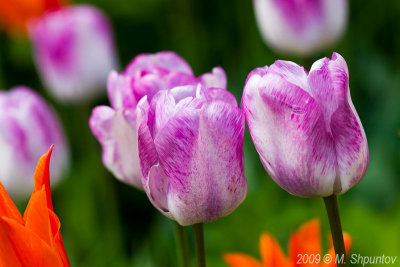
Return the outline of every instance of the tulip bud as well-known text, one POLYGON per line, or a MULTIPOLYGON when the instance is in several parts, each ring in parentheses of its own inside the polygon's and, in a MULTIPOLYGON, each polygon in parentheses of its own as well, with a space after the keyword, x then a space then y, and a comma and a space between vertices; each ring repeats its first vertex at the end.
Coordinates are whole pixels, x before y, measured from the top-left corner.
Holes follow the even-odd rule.
POLYGON ((95 96, 102 93, 106 85, 106 79, 108 72, 116 67, 116 57, 111 28, 107 17, 100 11, 92 6, 84 5, 80 5, 61 8, 53 12, 48 12, 30 24, 29 31, 33 46, 35 60, 37 67, 48 90, 57 98, 61 101, 81 101, 95 96))
POLYGON ((226 78, 225 73, 222 68, 217 67, 213 69, 212 73, 207 73, 197 78, 194 75, 191 68, 187 62, 173 52, 161 52, 154 54, 141 54, 134 58, 124 71, 120 74, 113 70, 109 75, 107 88, 111 107, 105 106, 96 107, 93 111, 89 122, 91 130, 102 146, 103 152, 102 157, 104 165, 119 179, 142 190, 143 188, 140 174, 136 128, 136 106, 140 99, 146 95, 149 101, 159 90, 168 90, 176 86, 185 85, 192 85, 200 83, 207 87, 218 85, 225 88, 226 84, 226 78))
POLYGON ((0 91, 0 177, 1 181, 10 194, 20 198, 27 197, 32 191, 34 183, 33 176, 38 158, 47 151, 49 147, 53 144, 55 145, 54 154, 51 171, 52 179, 52 184, 56 184, 60 179, 65 171, 68 164, 68 149, 60 122, 54 111, 41 97, 31 90, 25 87, 16 87, 8 92, 0 91))
POLYGON ((265 168, 273 180, 284 189, 292 194, 303 197, 324 197, 334 194, 342 194, 360 181, 365 174, 369 163, 369 154, 366 136, 361 122, 350 97, 348 67, 343 57, 333 52, 332 59, 324 58, 315 62, 308 73, 300 66, 294 63, 286 61, 277 61, 269 67, 255 69, 249 75, 245 85, 242 103, 251 136, 265 168))
POLYGON ((257 0, 253 0, 254 4, 255 13, 259 28, 266 43, 270 45, 275 50, 283 53, 298 54, 303 56, 314 53, 333 44, 340 38, 344 31, 347 23, 348 5, 347 0, 257 0))
POLYGON ((137 122, 139 157, 144 189, 150 200, 161 213, 183 225, 189 225, 213 221, 232 212, 245 198, 247 186, 244 174, 243 153, 244 114, 237 106, 234 96, 224 89, 212 89, 211 92, 201 86, 188 85, 174 88, 168 91, 160 91, 149 102, 146 96, 140 100, 137 109, 137 122))

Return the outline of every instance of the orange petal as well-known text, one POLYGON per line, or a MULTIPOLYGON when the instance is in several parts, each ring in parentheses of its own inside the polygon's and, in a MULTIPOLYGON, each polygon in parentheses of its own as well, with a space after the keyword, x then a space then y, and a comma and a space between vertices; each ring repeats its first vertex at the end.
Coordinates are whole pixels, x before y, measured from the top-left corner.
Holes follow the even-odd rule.
POLYGON ((37 165, 36 170, 34 176, 34 182, 35 184, 34 189, 32 195, 36 192, 42 189, 43 185, 45 186, 46 197, 47 201, 47 207, 52 210, 53 210, 51 195, 50 182, 49 170, 50 160, 54 145, 52 145, 47 153, 44 154, 40 159, 37 165))
POLYGON ((9 196, 7 192, 3 186, 0 181, 0 217, 4 216, 15 220, 22 224, 24 224, 23 218, 13 202, 9 196))
MULTIPOLYGON (((345 246, 347 256, 349 255, 350 247, 351 249, 352 240, 351 236, 349 234, 345 233, 343 233, 343 235, 345 246)), ((334 249, 331 234, 330 236, 330 249, 328 253, 331 257, 332 259, 336 259, 335 249, 334 251, 334 249)), ((335 262, 335 260, 332 260, 334 261, 327 263, 321 265, 324 267, 335 267, 337 266, 335 262)))
POLYGON ((26 228, 30 229, 31 231, 35 233, 45 242, 51 247, 53 247, 52 242, 53 236, 49 218, 49 214, 47 206, 46 196, 45 189, 44 185, 41 190, 33 193, 30 199, 24 215, 25 223, 26 228))
POLYGON ((47 10, 59 8, 65 1, 51 0, 0 0, 0 22, 5 25, 7 30, 13 31, 26 32, 27 22, 32 18, 37 17, 41 15, 47 10))
POLYGON ((347 233, 343 233, 344 240, 345 246, 346 254, 349 255, 349 252, 351 248, 352 243, 352 239, 350 235, 347 233))
POLYGON ((18 266, 29 267, 33 266, 50 267, 59 267, 63 266, 61 261, 52 249, 37 235, 14 220, 4 217, 0 218, 0 266, 18 266))
POLYGON ((58 218, 54 212, 50 210, 48 210, 49 212, 50 222, 52 230, 54 244, 57 251, 58 255, 63 262, 64 266, 70 266, 69 260, 64 247, 60 231, 60 226, 61 226, 60 222, 58 218))
POLYGON ((262 267, 262 265, 259 261, 252 257, 248 255, 240 253, 227 253, 223 255, 223 257, 226 263, 231 267, 262 267))
MULTIPOLYGON (((306 254, 310 255, 312 254, 317 255, 321 255, 321 246, 320 239, 321 241, 320 227, 320 223, 318 219, 314 219, 306 223, 301 226, 298 231, 291 235, 289 242, 289 253, 293 263, 297 264, 299 254, 305 255, 306 254)), ((303 264, 300 266, 312 266, 316 264, 303 264)))
POLYGON ((276 241, 274 237, 268 234, 263 234, 260 239, 260 250, 261 258, 263 262, 264 266, 271 267, 279 267, 290 266, 289 261, 286 257, 278 242, 276 241))

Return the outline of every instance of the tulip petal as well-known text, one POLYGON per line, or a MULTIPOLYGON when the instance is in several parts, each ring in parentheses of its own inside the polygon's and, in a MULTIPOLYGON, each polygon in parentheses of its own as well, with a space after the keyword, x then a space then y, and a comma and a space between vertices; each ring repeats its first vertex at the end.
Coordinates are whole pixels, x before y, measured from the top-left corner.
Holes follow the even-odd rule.
POLYGON ((99 106, 94 109, 90 118, 89 124, 93 133, 102 145, 102 159, 105 166, 113 173, 115 177, 140 189, 142 189, 142 185, 140 175, 140 170, 137 149, 137 137, 134 123, 127 121, 121 109, 115 110, 106 106, 99 106))
POLYGON ((231 267, 263 267, 264 265, 262 264, 256 259, 252 257, 245 254, 239 253, 227 253, 223 255, 223 257, 226 263, 231 267))
POLYGON ((41 190, 36 190, 32 195, 30 199, 27 207, 24 214, 25 223, 25 227, 35 233, 45 242, 51 247, 53 247, 52 241, 53 237, 49 218, 49 214, 48 210, 45 190, 46 190, 45 186, 43 185, 41 190))
POLYGON ((237 101, 234 95, 233 95, 228 91, 224 89, 220 88, 210 88, 207 90, 207 94, 209 98, 209 101, 213 101, 211 100, 218 101, 222 101, 236 107, 238 106, 237 101))
MULTIPOLYGON (((148 122, 148 115, 150 107, 146 96, 139 101, 137 108, 137 124, 138 146, 138 151, 140 163, 140 167, 142 178, 142 183, 147 185, 148 175, 151 167, 159 163, 157 152, 154 143, 152 133, 149 127, 148 122)), ((148 193, 145 188, 146 193, 148 193)))
POLYGON ((325 58, 314 63, 309 76, 309 85, 314 97, 322 109, 324 115, 327 131, 331 134, 335 144, 335 152, 337 159, 337 166, 338 178, 341 178, 336 183, 335 194, 344 193, 351 187, 360 181, 365 174, 368 166, 369 156, 367 140, 362 124, 351 100, 348 82, 348 68, 343 58, 339 54, 334 53, 331 60, 325 58))
POLYGON ((23 224, 23 219, 20 213, 14 203, 10 198, 7 192, 3 186, 1 182, 0 183, 0 217, 4 216, 14 220, 21 224, 23 224))
POLYGON ((221 67, 214 67, 211 73, 206 73, 200 76, 199 79, 202 84, 207 88, 219 88, 226 89, 227 85, 227 80, 225 72, 221 67))
POLYGON ((237 108, 221 102, 207 103, 200 110, 190 107, 180 109, 159 132, 154 141, 159 157, 160 162, 169 181, 168 200, 168 208, 173 218, 182 225, 188 225, 200 222, 212 221, 233 211, 244 199, 246 192, 246 181, 244 177, 242 144, 244 128, 244 117, 241 111, 237 108))
MULTIPOLYGON (((349 252, 352 244, 352 239, 350 235, 346 233, 343 233, 343 235, 345 246, 346 253, 347 257, 349 256, 349 252)), ((331 259, 336 259, 336 254, 333 245, 332 238, 330 235, 330 249, 328 253, 331 257, 331 259)), ((324 267, 335 267, 337 266, 335 260, 330 261, 332 262, 327 262, 321 265, 324 267)))
POLYGON ((29 229, 24 227, 23 225, 11 219, 4 217, 0 217, 0 244, 9 244, 0 246, 0 266, 21 266, 28 267, 32 266, 53 267, 63 266, 61 261, 51 247, 36 234, 29 229))
POLYGON ((137 101, 134 96, 131 88, 131 84, 132 80, 131 77, 118 74, 117 72, 113 70, 109 74, 107 82, 107 87, 108 97, 112 107, 115 109, 123 108, 135 108, 137 101))
POLYGON ((127 67, 123 73, 129 75, 134 75, 144 69, 155 66, 163 68, 170 71, 179 71, 184 73, 194 75, 191 68, 186 61, 176 54, 176 53, 168 51, 164 51, 154 54, 142 54, 136 57, 127 67))
POLYGON ((32 193, 32 196, 37 192, 42 190, 43 186, 45 191, 46 196, 47 206, 48 209, 53 210, 52 200, 51 197, 50 176, 49 171, 50 165, 50 161, 53 149, 53 144, 48 151, 48 152, 43 155, 40 159, 37 165, 34 177, 35 184, 34 189, 32 193))
POLYGON ((246 114, 247 121, 252 138, 264 166, 271 177, 283 188, 293 194, 304 197, 319 196, 327 196, 333 194, 332 190, 336 175, 336 161, 334 153, 334 145, 332 140, 325 130, 325 125, 322 113, 317 103, 304 88, 301 88, 295 84, 301 85, 303 81, 291 82, 293 70, 289 72, 283 69, 280 74, 265 68, 254 71, 249 75, 244 91, 242 102, 242 106, 246 114))
POLYGON ((158 164, 151 167, 148 174, 148 183, 146 188, 152 202, 162 213, 168 217, 172 217, 168 214, 169 210, 168 209, 167 196, 169 184, 168 179, 164 171, 161 166, 158 164))
POLYGON ((263 234, 260 239, 260 252, 262 261, 264 264, 264 266, 271 266, 288 267, 292 266, 289 261, 286 257, 284 253, 279 244, 272 235, 268 234, 263 234))
POLYGON ((51 228, 53 236, 53 245, 59 257, 62 261, 63 262, 63 266, 70 266, 69 260, 64 247, 62 239, 60 230, 61 224, 57 216, 53 211, 49 210, 48 209, 49 215, 51 228))
POLYGON ((112 35, 112 30, 108 19, 103 12, 94 7, 87 5, 73 5, 45 13, 45 14, 30 22, 29 27, 30 38, 32 42, 36 64, 43 81, 47 86, 51 93, 61 101, 76 101, 90 98, 102 93, 106 82, 107 75, 111 70, 116 68, 117 63, 112 35))
MULTIPOLYGON (((321 255, 322 251, 320 240, 321 240, 320 227, 320 222, 316 219, 314 219, 301 226, 295 233, 291 235, 289 242, 289 254, 292 262, 297 262, 299 258, 298 257, 299 254, 304 255, 321 255)), ((309 264, 305 262, 304 265, 307 266, 314 266, 315 263, 309 264)))

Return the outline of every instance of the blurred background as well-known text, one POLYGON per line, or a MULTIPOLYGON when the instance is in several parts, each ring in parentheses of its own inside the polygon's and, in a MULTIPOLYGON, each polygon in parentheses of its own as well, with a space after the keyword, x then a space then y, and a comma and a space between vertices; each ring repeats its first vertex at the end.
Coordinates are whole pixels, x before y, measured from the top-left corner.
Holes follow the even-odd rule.
MULTIPOLYGON (((121 70, 138 54, 146 52, 152 53, 164 50, 173 50, 189 62, 197 76, 219 65, 225 69, 228 79, 228 89, 240 100, 246 76, 254 68, 271 64, 277 59, 291 60, 310 68, 310 62, 325 56, 330 58, 333 51, 340 53, 346 60, 349 67, 351 96, 364 127, 368 140, 370 152, 370 164, 366 175, 361 183, 339 198, 343 229, 353 237, 352 253, 364 255, 388 255, 400 257, 400 38, 400 1, 394 0, 349 1, 349 19, 347 29, 343 37, 334 47, 318 53, 307 60, 274 53, 263 41, 256 24, 252 1, 233 0, 228 2, 223 0, 93 0, 73 2, 93 4, 103 10, 110 18, 114 31, 121 70)), ((90 131, 87 123, 93 106, 104 104, 109 105, 106 94, 88 103, 64 104, 53 99, 44 88, 34 64, 30 42, 27 38, 11 36, 0 32, 0 88, 6 90, 17 85, 27 85, 34 89, 53 105, 61 117, 71 150, 71 163, 69 172, 63 180, 53 191, 53 204, 62 224, 62 235, 72 266, 177 266, 173 228, 173 224, 153 207, 144 193, 117 180, 106 170, 101 161, 101 147, 90 131)), ((322 224, 324 251, 328 251, 328 239, 329 227, 322 199, 303 199, 290 195, 275 184, 268 176, 262 166, 246 128, 244 145, 245 155, 245 170, 248 183, 248 195, 242 205, 232 214, 215 222, 205 225, 205 238, 208 266, 226 266, 221 256, 225 252, 239 251, 259 258, 258 244, 260 233, 271 232, 286 250, 289 234, 310 218, 320 218, 322 224)), ((26 201, 21 201, 17 204, 22 212, 25 207, 26 201)))

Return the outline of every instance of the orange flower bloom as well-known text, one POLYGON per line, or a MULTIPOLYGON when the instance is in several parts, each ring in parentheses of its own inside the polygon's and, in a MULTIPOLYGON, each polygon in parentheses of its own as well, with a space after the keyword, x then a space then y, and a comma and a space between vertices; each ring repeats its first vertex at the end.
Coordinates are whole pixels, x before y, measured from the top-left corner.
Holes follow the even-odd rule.
POLYGON ((0 267, 17 266, 36 266, 47 267, 70 266, 68 258, 64 248, 60 232, 60 222, 53 210, 50 190, 49 167, 50 159, 53 147, 53 145, 48 152, 42 156, 37 166, 34 178, 35 186, 23 218, 0 182, 0 267))
MULTIPOLYGON (((331 241, 331 248, 327 254, 322 254, 320 239, 320 224, 318 220, 314 219, 302 225, 298 230, 298 231, 291 235, 289 242, 289 257, 286 256, 279 244, 271 234, 263 234, 260 239, 260 251, 262 262, 248 255, 241 253, 230 253, 224 254, 224 259, 230 267, 283 267, 306 266, 310 266, 331 267, 336 266, 335 261, 335 253, 331 241)), ((349 251, 351 244, 351 238, 348 234, 344 234, 346 253, 349 251)))
POLYGON ((60 0, 0 0, 0 22, 5 28, 7 30, 11 32, 26 32, 26 28, 28 20, 35 17, 42 15, 45 11, 58 8, 66 1, 60 0))

